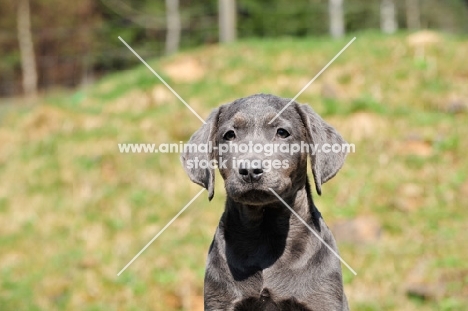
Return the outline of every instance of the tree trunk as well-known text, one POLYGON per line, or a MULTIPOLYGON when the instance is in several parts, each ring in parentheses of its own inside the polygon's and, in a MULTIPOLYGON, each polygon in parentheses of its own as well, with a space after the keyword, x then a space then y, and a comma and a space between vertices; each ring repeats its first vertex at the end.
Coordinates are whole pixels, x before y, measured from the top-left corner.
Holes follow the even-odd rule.
POLYGON ((410 29, 420 29, 421 25, 420 16, 420 7, 419 0, 406 0, 406 12, 407 28, 410 29))
POLYGON ((343 37, 345 33, 344 21, 343 0, 329 0, 329 9, 330 29, 330 33, 332 37, 337 38, 343 37))
POLYGON ((30 13, 29 0, 18 0, 17 16, 18 38, 21 61, 23 90, 26 96, 37 96, 37 76, 35 56, 30 21, 30 13))
POLYGON ((236 37, 236 4, 235 0, 219 0, 219 42, 231 42, 235 41, 236 37))
POLYGON ((381 0, 381 29, 383 33, 387 34, 391 34, 395 33, 398 27, 396 15, 396 10, 394 0, 381 0))
POLYGON ((167 33, 166 34, 166 54, 172 54, 178 51, 180 42, 181 32, 181 22, 179 10, 179 0, 165 0, 166 6, 167 33))

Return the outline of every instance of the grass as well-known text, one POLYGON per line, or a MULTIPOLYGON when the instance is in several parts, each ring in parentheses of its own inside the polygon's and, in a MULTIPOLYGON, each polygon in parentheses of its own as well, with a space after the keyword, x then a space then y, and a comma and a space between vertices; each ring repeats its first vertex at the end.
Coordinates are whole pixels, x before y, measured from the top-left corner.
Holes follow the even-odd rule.
MULTIPOLYGON (((200 189, 185 176, 176 154, 119 154, 117 144, 124 142, 166 143, 184 141, 200 126, 200 121, 160 84, 149 70, 142 65, 134 69, 107 76, 89 89, 43 97, 40 104, 30 107, 7 106, 0 110, 0 293, 0 306, 4 310, 203 310, 201 302, 205 257, 220 215, 225 195, 219 175, 214 200, 209 204, 204 194, 118 278, 117 273, 200 189)), ((422 47, 410 44, 406 33, 386 37, 368 32, 359 34, 355 43, 297 100, 310 105, 356 146, 356 154, 352 154, 339 174, 323 187, 323 195, 315 199, 328 225, 364 215, 376 217, 383 228, 380 240, 363 246, 340 243, 341 256, 359 273, 355 278, 344 266, 345 289, 353 310, 461 310, 468 302, 468 253, 467 246, 468 212, 467 112, 450 113, 452 101, 468 101, 467 39, 438 34, 439 42, 422 47), (428 268, 419 276, 423 285, 441 285, 440 297, 429 300, 405 294, 405 285, 411 273, 422 261, 428 268)), ((251 40, 224 46, 213 45, 148 62, 204 119, 212 108, 239 97, 261 92, 293 97, 351 38, 335 41, 324 38, 251 40)))

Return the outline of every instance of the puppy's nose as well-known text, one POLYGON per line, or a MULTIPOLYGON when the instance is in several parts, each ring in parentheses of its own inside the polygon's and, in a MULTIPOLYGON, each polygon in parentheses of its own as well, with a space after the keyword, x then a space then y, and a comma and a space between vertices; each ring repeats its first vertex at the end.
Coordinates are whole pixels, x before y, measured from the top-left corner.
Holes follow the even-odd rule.
POLYGON ((243 168, 239 168, 239 173, 245 182, 258 182, 261 178, 263 174, 263 169, 261 168, 248 168, 250 169, 243 168))

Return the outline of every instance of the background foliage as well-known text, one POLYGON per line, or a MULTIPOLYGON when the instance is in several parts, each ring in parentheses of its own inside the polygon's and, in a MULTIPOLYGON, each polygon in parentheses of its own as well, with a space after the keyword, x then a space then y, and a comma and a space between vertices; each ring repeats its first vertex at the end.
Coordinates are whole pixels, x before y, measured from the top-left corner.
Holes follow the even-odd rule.
MULTIPOLYGON (((141 0, 128 2, 120 0, 87 0, 71 2, 62 0, 31 0, 32 28, 39 75, 39 86, 43 89, 75 86, 92 82, 96 77, 137 64, 137 60, 127 52, 117 37, 121 36, 144 57, 161 56, 164 52, 166 26, 164 1, 141 0)), ((297 0, 293 2, 285 0, 237 0, 238 32, 240 38, 267 38, 287 36, 298 37, 328 35, 328 4, 326 0, 297 0)), ((2 0, 0 15, 0 96, 12 96, 21 93, 20 80, 21 73, 16 30, 15 0, 2 0)), ((181 45, 182 49, 218 42, 217 0, 198 1, 180 0, 180 9, 182 21, 182 32, 181 45)), ((464 0, 423 0, 421 4, 421 23, 423 28, 436 29, 454 33, 468 33, 468 6, 464 0)), ((366 29, 378 29, 380 24, 379 1, 355 0, 345 0, 345 11, 346 31, 353 32, 366 29)), ((396 0, 400 28, 406 28, 405 11, 405 0, 396 0)))

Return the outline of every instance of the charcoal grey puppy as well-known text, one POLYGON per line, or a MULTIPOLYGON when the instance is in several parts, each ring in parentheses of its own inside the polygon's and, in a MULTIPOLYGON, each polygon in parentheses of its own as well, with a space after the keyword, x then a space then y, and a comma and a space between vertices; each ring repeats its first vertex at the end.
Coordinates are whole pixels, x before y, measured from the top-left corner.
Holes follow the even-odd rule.
MULTIPOLYGON (((334 239, 313 202, 307 174, 307 152, 288 153, 284 152, 258 153, 253 150, 246 152, 233 149, 221 154, 221 150, 214 148, 214 152, 186 151, 180 156, 185 169, 191 180, 207 189, 210 201, 214 194, 215 168, 195 165, 218 159, 219 170, 224 180, 227 197, 225 208, 209 250, 205 277, 204 292, 205 310, 348 310, 347 298, 344 294, 340 261, 296 216, 269 190, 271 188, 315 230, 328 245, 337 250, 334 239), (277 164, 275 168, 269 167, 274 160, 277 164), (240 161, 251 165, 235 165, 240 161)), ((288 145, 305 143, 318 145, 329 144, 345 144, 344 140, 336 130, 321 119, 309 106, 292 103, 270 125, 269 123, 290 100, 271 95, 257 94, 221 106, 212 112, 205 123, 190 139, 190 144, 205 144, 209 142, 216 147, 230 143, 235 144, 288 145)), ((309 153, 316 191, 321 195, 321 185, 336 175, 344 162, 347 152, 333 153, 309 153)))

